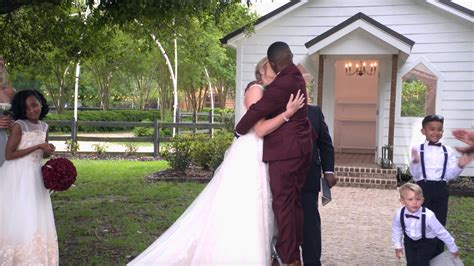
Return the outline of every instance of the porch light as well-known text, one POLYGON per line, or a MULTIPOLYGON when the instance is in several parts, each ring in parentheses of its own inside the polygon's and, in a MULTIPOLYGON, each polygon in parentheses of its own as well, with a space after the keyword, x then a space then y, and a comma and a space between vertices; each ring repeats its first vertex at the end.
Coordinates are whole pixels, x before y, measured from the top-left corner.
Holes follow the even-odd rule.
POLYGON ((376 62, 372 62, 369 64, 369 68, 367 68, 367 63, 362 61, 361 61, 355 65, 355 69, 352 68, 352 62, 346 63, 345 66, 345 71, 348 76, 356 74, 359 76, 363 76, 364 74, 369 75, 374 75, 377 71, 377 64, 376 62))

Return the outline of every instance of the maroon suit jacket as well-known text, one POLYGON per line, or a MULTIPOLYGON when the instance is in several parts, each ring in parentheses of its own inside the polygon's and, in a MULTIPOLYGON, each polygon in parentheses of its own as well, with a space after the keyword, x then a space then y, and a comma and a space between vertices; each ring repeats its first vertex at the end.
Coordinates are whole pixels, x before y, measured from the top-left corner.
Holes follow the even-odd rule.
MULTIPOLYGON (((286 110, 286 106, 291 94, 296 95, 298 90, 302 92, 307 100, 306 90, 305 80, 296 66, 292 64, 279 73, 272 83, 267 86, 262 98, 257 102, 251 106, 236 126, 236 132, 239 134, 246 134, 259 120, 263 118, 267 119, 275 117, 286 110)), ((290 119, 290 121, 285 123, 278 129, 264 137, 263 152, 263 161, 273 161, 291 159, 312 152, 312 129, 307 118, 307 101, 305 99, 305 106, 297 111, 290 119)))

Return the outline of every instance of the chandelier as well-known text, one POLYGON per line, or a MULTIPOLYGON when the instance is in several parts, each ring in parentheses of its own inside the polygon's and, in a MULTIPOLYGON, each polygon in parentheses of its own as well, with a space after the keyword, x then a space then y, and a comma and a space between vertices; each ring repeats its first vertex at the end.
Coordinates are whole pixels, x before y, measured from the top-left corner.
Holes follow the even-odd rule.
POLYGON ((377 71, 377 63, 373 62, 369 64, 369 68, 367 68, 367 63, 362 61, 361 61, 355 65, 355 69, 352 68, 352 62, 346 63, 345 66, 345 71, 348 76, 356 74, 359 76, 363 76, 364 74, 369 75, 374 75, 377 71))

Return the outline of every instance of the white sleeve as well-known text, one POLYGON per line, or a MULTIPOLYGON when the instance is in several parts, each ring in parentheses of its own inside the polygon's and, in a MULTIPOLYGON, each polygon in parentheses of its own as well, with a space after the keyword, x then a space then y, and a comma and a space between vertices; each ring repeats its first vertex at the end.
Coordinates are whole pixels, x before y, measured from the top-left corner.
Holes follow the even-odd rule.
POLYGON ((458 167, 458 160, 454 151, 451 147, 446 146, 446 147, 448 154, 448 160, 446 168, 445 179, 447 181, 453 180, 459 176, 463 170, 463 168, 458 167))
POLYGON ((401 226, 400 219, 400 213, 401 209, 397 209, 397 210, 394 217, 393 216, 392 227, 392 240, 395 249, 402 249, 403 246, 402 243, 403 230, 401 226))
POLYGON ((20 120, 16 120, 14 123, 15 125, 15 123, 20 125, 22 132, 24 132, 28 130, 27 126, 24 121, 19 119, 20 120))
MULTIPOLYGON (((414 180, 414 181, 418 181, 422 179, 421 161, 420 162, 416 163, 413 163, 413 158, 410 158, 410 172, 414 180)), ((411 150, 416 149, 421 160, 420 149, 419 145, 417 145, 411 148, 410 153, 411 155, 411 150)))
POLYGON ((436 218, 434 214, 428 219, 427 220, 427 226, 435 233, 437 237, 445 243, 448 249, 451 253, 457 252, 458 248, 455 243, 454 239, 446 229, 440 223, 436 218))

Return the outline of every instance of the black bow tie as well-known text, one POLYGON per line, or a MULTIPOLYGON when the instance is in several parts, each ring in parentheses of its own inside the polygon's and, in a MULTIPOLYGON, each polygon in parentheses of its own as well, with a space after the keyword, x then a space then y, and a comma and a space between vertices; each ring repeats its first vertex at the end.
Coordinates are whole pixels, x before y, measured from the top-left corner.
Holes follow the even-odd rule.
POLYGON ((405 217, 408 218, 412 218, 419 219, 419 217, 414 215, 409 214, 405 214, 405 217))
POLYGON ((434 146, 441 147, 442 144, 440 143, 429 142, 428 145, 430 146, 434 146))

